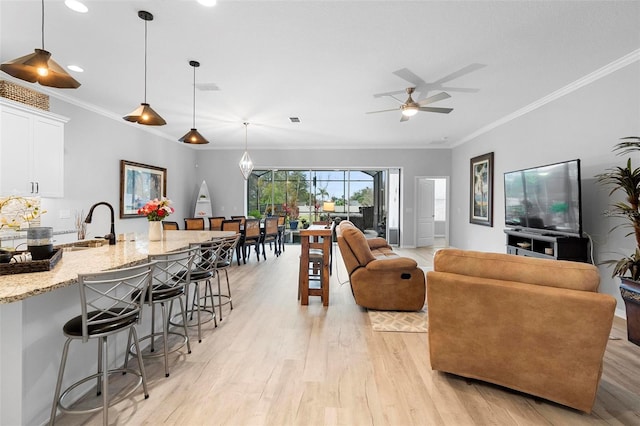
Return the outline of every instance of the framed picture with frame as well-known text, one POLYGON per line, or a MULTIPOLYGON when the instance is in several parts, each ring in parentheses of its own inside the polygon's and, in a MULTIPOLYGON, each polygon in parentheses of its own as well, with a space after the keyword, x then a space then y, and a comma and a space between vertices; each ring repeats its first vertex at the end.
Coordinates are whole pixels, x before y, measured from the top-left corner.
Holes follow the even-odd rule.
POLYGON ((143 217, 137 214, 138 209, 142 207, 149 201, 157 198, 166 197, 167 170, 164 168, 123 160, 120 161, 120 219, 126 218, 143 217))
POLYGON ((493 227, 493 184, 494 162, 494 152, 475 157, 470 159, 470 223, 493 227))

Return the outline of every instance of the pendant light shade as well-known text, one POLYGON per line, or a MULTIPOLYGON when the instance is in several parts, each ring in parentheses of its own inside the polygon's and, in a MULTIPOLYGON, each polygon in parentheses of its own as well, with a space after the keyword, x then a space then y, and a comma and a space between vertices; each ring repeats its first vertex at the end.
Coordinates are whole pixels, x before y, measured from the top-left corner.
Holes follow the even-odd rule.
POLYGON ((246 125, 245 126, 245 151, 239 163, 240 170, 245 180, 249 180, 248 179, 254 167, 254 165, 249 155, 247 147, 247 130, 249 123, 246 122, 242 124, 246 125))
POLYGON ((145 41, 144 72, 144 102, 131 113, 123 117, 123 119, 130 122, 134 122, 145 125, 153 125, 157 126, 166 124, 166 122, 158 113, 153 110, 146 100, 147 84, 147 22, 153 20, 153 15, 146 11, 138 11, 138 17, 145 21, 145 41))
POLYGON ((185 143, 194 144, 207 144, 210 142, 204 138, 198 131, 197 129, 193 128, 178 140, 185 143))
POLYGON ((51 57, 51 53, 44 49, 44 0, 42 0, 42 28, 41 32, 42 36, 42 49, 35 49, 35 52, 1 64, 0 70, 16 78, 33 83, 37 82, 44 86, 59 88, 78 88, 81 84, 70 75, 58 64, 51 57))
POLYGON ((124 120, 132 122, 136 122, 140 124, 149 125, 165 125, 166 121, 147 103, 141 103, 139 107, 137 108, 127 116, 123 117, 124 120))
POLYGON ((189 61, 189 65, 193 67, 193 124, 191 130, 186 134, 178 140, 185 143, 194 144, 207 144, 210 142, 204 138, 197 130, 195 124, 195 72, 196 68, 200 66, 200 62, 191 60, 193 61, 189 61))

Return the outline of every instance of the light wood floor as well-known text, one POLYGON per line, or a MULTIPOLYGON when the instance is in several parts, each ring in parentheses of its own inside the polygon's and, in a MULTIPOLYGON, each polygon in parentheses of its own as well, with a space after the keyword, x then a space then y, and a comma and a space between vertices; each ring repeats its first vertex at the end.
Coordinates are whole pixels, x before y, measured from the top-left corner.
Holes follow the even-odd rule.
MULTIPOLYGON (((610 340, 605 357, 604 370, 594 410, 590 415, 492 385, 434 371, 430 369, 427 333, 389 333, 372 331, 366 311, 354 304, 349 285, 342 284, 347 278, 340 257, 336 256, 331 283, 330 306, 324 309, 318 297, 311 297, 309 306, 300 306, 296 298, 299 246, 287 246, 285 253, 278 258, 268 251, 267 261, 256 262, 255 255, 248 264, 231 268, 234 308, 215 330, 209 322, 202 343, 193 338, 192 354, 178 353, 171 356, 171 376, 165 379, 161 359, 146 362, 150 396, 146 401, 139 392, 110 409, 110 424, 252 425, 525 425, 640 424, 640 348, 627 342, 624 322, 616 321, 612 335, 618 340, 610 340)), ((425 269, 431 266, 433 248, 398 250, 403 254, 415 258, 425 269)), ((100 424, 101 414, 92 416, 60 416, 57 425, 100 424)))

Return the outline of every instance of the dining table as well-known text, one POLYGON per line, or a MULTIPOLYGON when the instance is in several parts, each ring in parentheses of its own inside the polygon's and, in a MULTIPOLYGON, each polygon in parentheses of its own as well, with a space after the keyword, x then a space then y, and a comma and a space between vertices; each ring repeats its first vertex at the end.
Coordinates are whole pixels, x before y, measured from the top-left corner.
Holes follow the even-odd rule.
POLYGON ((327 224, 314 224, 304 229, 300 229, 301 250, 300 263, 301 270, 299 276, 300 295, 301 305, 309 305, 309 296, 320 296, 324 306, 329 306, 329 287, 330 265, 332 254, 332 243, 334 227, 334 221, 327 224), (309 273, 308 273, 310 249, 322 249, 321 282, 320 288, 309 288, 309 273))

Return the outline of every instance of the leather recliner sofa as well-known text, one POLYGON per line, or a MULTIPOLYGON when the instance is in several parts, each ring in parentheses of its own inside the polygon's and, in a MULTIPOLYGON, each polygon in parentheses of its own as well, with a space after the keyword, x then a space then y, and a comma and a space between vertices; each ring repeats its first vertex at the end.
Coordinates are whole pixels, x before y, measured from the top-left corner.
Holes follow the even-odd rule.
POLYGON ((352 291, 357 304, 366 308, 378 310, 417 311, 423 308, 425 301, 425 275, 423 270, 418 268, 416 260, 397 255, 384 239, 379 237, 367 239, 362 232, 349 221, 342 220, 336 229, 337 239, 340 252, 349 276, 352 291))
POLYGON ((597 292, 600 280, 597 268, 591 264, 453 249, 441 249, 434 255, 434 270, 427 273, 428 332, 430 359, 432 369, 492 383, 536 396, 589 413, 594 403, 602 371, 603 358, 611 329, 616 302, 615 297, 597 292))

